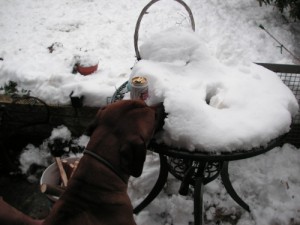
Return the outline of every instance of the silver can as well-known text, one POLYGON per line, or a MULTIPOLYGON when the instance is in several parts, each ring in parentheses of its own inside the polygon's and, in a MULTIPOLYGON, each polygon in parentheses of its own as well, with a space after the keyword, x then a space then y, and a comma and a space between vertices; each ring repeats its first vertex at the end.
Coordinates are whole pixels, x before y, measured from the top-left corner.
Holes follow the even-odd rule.
POLYGON ((148 82, 146 78, 144 77, 139 76, 137 77, 133 77, 131 80, 130 84, 131 88, 130 97, 132 99, 140 99, 145 101, 148 97, 148 82))

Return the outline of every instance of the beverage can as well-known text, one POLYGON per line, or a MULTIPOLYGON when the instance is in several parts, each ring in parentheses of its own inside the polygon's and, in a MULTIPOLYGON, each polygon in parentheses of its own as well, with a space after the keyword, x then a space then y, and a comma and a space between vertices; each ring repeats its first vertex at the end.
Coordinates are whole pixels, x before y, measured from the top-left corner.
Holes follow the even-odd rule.
POLYGON ((130 83, 131 87, 130 98, 133 99, 140 99, 145 101, 148 97, 148 82, 146 78, 141 76, 137 76, 132 78, 130 83))

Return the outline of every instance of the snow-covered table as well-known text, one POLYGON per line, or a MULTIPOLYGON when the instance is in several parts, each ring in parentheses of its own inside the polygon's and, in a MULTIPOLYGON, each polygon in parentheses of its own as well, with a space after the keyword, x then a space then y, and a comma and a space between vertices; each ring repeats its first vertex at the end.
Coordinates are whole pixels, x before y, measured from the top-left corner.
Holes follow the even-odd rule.
POLYGON ((146 104, 153 105, 163 101, 168 116, 165 121, 164 131, 160 134, 160 141, 171 146, 180 147, 189 151, 206 151, 210 153, 230 152, 242 149, 246 151, 265 145, 272 140, 289 131, 292 118, 298 111, 298 103, 292 92, 280 79, 277 74, 263 67, 248 61, 243 60, 230 63, 225 63, 217 58, 205 44, 204 40, 193 32, 168 30, 157 34, 144 43, 140 47, 142 59, 135 64, 129 79, 135 76, 145 76, 149 83, 149 97, 146 104))
MULTIPOLYGON (((225 65, 212 56, 195 33, 190 32, 167 31, 154 37, 141 47, 142 60, 138 61, 133 68, 130 78, 137 76, 145 76, 149 82, 149 97, 146 102, 151 105, 163 102, 167 116, 163 130, 150 145, 149 149, 160 154, 160 172, 157 182, 147 197, 134 210, 135 214, 139 212, 151 202, 160 192, 166 183, 169 172, 183 182, 178 193, 186 195, 190 185, 194 186, 194 215, 195 225, 203 225, 203 186, 220 176, 229 195, 241 206, 246 210, 250 211, 249 207, 238 195, 233 188, 229 178, 228 165, 230 161, 244 159, 262 154, 281 144, 282 138, 289 130, 292 118, 298 111, 298 104, 296 98, 288 87, 283 84, 276 74, 262 67, 249 62, 238 63, 231 66, 225 65)), ((128 98, 128 85, 126 81, 115 93, 112 99, 114 101, 128 98)))
MULTIPOLYGON (((221 175, 224 186, 231 197, 246 210, 250 211, 249 206, 240 198, 231 185, 228 172, 228 165, 230 161, 248 158, 262 154, 280 145, 284 134, 288 132, 291 124, 291 119, 298 111, 297 101, 291 92, 274 73, 251 62, 220 62, 205 44, 204 40, 194 32, 195 26, 191 12, 187 7, 192 24, 192 31, 168 30, 157 34, 145 41, 142 45, 138 47, 138 32, 141 19, 149 7, 159 0, 152 0, 143 10, 138 20, 134 36, 136 55, 139 61, 134 65, 129 80, 136 76, 146 77, 149 82, 149 97, 146 102, 149 106, 163 102, 167 116, 164 121, 163 131, 149 144, 149 149, 160 154, 160 174, 154 187, 146 198, 134 210, 135 214, 139 212, 151 202, 160 192, 166 183, 169 172, 183 182, 178 193, 184 195, 188 194, 189 185, 194 185, 194 215, 195 225, 203 225, 203 186, 221 175)), ((128 98, 127 89, 128 85, 126 81, 114 94, 112 101, 120 100, 128 98)), ((182 1, 177 1, 183 5, 182 1)))
MULTIPOLYGON (((153 38, 141 46, 141 52, 142 60, 138 61, 133 68, 130 78, 137 76, 145 76, 149 82, 149 97, 146 102, 151 105, 163 102, 164 107, 167 114, 163 130, 150 145, 149 149, 160 154, 160 173, 157 181, 150 193, 134 210, 135 214, 139 212, 156 198, 166 183, 169 172, 183 182, 178 193, 186 195, 190 185, 194 186, 194 215, 195 225, 203 225, 203 186, 220 176, 229 195, 245 210, 250 211, 249 207, 234 190, 230 181, 228 171, 228 165, 230 161, 244 159, 262 154, 280 145, 283 135, 288 132, 291 124, 292 118, 298 111, 298 104, 296 98, 288 87, 284 85, 275 73, 253 63, 247 62, 237 63, 231 66, 225 65, 212 56, 197 35, 191 32, 165 31, 153 38)), ((128 91, 128 82, 124 82, 112 97, 113 101, 129 98, 128 91)))
MULTIPOLYGON (((285 135, 281 135, 262 147, 257 147, 246 151, 242 149, 241 150, 213 152, 205 151, 188 151, 187 149, 172 147, 163 143, 159 143, 154 139, 149 143, 148 150, 158 153, 160 158, 160 169, 159 176, 153 188, 147 196, 139 205, 134 208, 134 213, 137 214, 153 201, 158 195, 166 184, 169 172, 182 182, 179 192, 182 195, 187 195, 191 184, 194 188, 194 217, 195 225, 203 225, 203 186, 217 178, 220 175, 225 188, 229 195, 242 207, 249 212, 250 208, 239 196, 234 189, 229 178, 228 167, 230 161, 244 159, 256 156, 262 154, 283 144, 283 140, 285 135)), ((117 89, 112 98, 112 102, 122 100, 127 93, 128 82, 126 82, 117 89)), ((159 112, 165 112, 161 108, 159 112)))

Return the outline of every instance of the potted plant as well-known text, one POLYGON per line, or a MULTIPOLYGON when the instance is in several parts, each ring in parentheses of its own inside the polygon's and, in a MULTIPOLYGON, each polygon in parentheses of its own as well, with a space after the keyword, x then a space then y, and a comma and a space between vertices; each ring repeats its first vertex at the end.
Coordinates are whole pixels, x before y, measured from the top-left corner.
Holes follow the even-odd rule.
POLYGON ((99 64, 98 58, 93 55, 88 54, 84 54, 86 55, 82 55, 75 58, 77 59, 76 61, 74 71, 75 69, 77 73, 78 72, 82 75, 87 76, 85 75, 89 75, 97 71, 98 67, 98 62, 99 64))

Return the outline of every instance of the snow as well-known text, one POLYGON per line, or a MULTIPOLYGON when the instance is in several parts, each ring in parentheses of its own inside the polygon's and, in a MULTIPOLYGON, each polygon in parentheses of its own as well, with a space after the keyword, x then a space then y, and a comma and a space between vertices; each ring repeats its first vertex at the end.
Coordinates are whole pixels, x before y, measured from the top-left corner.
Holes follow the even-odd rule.
POLYGON ((69 131, 67 127, 63 126, 59 126, 58 128, 52 130, 51 135, 49 138, 50 141, 55 139, 60 138, 64 140, 69 141, 71 140, 71 135, 72 135, 70 131, 69 131))
POLYGON ((237 61, 235 65, 228 66, 222 63, 211 54, 201 38, 193 32, 186 31, 168 30, 154 35, 140 47, 140 52, 143 59, 134 65, 131 77, 140 76, 146 77, 149 82, 149 98, 147 102, 151 105, 163 102, 168 115, 165 121, 164 132, 162 140, 169 145, 193 150, 212 151, 216 152, 223 151, 230 151, 238 149, 250 149, 265 145, 271 140, 287 132, 290 126, 292 117, 298 113, 298 103, 292 92, 280 79, 276 74, 262 67, 244 60, 237 61))
MULTIPOLYGON (((44 100, 51 104, 70 104, 69 94, 74 90, 74 94, 85 96, 85 105, 101 106, 107 104, 107 97, 111 97, 116 88, 129 78, 130 68, 135 64, 135 55, 133 45, 133 34, 136 21, 139 14, 148 1, 120 1, 116 4, 104 1, 85 1, 81 0, 71 1, 66 0, 60 1, 25 1, 15 0, 7 2, 0 1, 0 16, 1 42, 0 57, 4 59, 0 63, 0 87, 10 80, 17 82, 20 88, 31 90, 31 94, 44 100), (78 74, 71 74, 77 58, 84 55, 94 55, 99 63, 99 70, 91 76, 85 77, 78 74), (53 51, 48 50, 53 45, 53 51)), ((271 20, 276 14, 271 7, 259 7, 256 1, 241 3, 237 1, 187 1, 195 17, 196 31, 201 36, 215 56, 224 63, 230 65, 243 58, 253 62, 293 63, 293 58, 285 52, 281 53, 272 39, 257 26, 263 23, 279 40, 283 40, 286 47, 293 50, 295 36, 291 32, 291 26, 280 20, 271 20)), ((189 27, 188 18, 182 6, 173 1, 165 0, 153 5, 149 10, 150 14, 145 15, 140 28, 140 44, 152 34, 169 27, 189 27)))
MULTIPOLYGON (((237 0, 226 1, 220 0, 186 0, 195 18, 196 34, 184 36, 184 48, 172 48, 173 52, 165 51, 159 41, 150 47, 148 40, 160 40, 158 33, 172 29, 182 32, 191 29, 188 16, 183 7, 174 1, 164 0, 155 3, 144 17, 139 31, 139 46, 144 60, 136 62, 133 44, 133 34, 136 21, 141 10, 150 1, 146 0, 119 1, 71 0, 26 0, 0 1, 0 59, 0 87, 10 80, 17 82, 19 89, 30 90, 32 96, 38 97, 50 104, 70 104, 69 94, 73 91, 73 96, 85 96, 83 104, 91 106, 102 106, 107 104, 107 98, 112 96, 115 90, 135 73, 141 70, 149 72, 151 95, 149 105, 163 99, 170 116, 166 123, 163 141, 175 145, 179 144, 190 150, 204 146, 211 150, 220 150, 220 146, 225 145, 227 151, 241 147, 248 149, 265 143, 288 130, 290 118, 298 109, 288 89, 270 72, 252 63, 255 62, 280 63, 295 64, 300 63, 285 51, 281 52, 276 42, 259 27, 260 23, 267 29, 292 52, 299 52, 299 37, 295 31, 300 30, 299 23, 286 23, 273 7, 260 7, 256 0, 243 1, 237 0), (98 69, 94 74, 87 76, 71 73, 79 58, 92 57, 99 64, 98 69), (180 128, 191 127, 191 133, 187 133, 175 125, 185 115, 185 125, 180 128), (205 133, 191 122, 189 118, 199 118, 198 124, 205 133), (188 114, 181 104, 174 103, 183 103, 189 106, 188 114), (188 82, 182 83, 182 76, 189 77, 188 82), (230 125, 233 120, 239 126, 230 125), (214 123, 218 129, 208 126, 214 123), (196 143, 199 138, 206 142, 196 143), (210 105, 205 103, 210 98, 210 105), (198 80, 200 76, 206 81, 198 80), (204 116, 210 120, 203 121, 204 116), (174 73, 175 69, 181 73, 174 73)), ((204 202, 207 224, 214 224, 219 220, 224 220, 223 224, 295 224, 300 223, 299 175, 300 169, 299 149, 287 144, 280 148, 273 149, 265 155, 245 160, 231 162, 229 167, 232 183, 236 190, 251 207, 251 213, 246 212, 233 202, 218 179, 205 186, 204 202)), ((193 203, 191 197, 183 197, 178 194, 179 183, 174 177, 170 176, 166 187, 156 200, 135 218, 138 224, 188 224, 192 219, 193 203)), ((128 190, 134 206, 148 193, 155 181, 160 163, 156 155, 149 154, 142 177, 138 179, 132 179, 128 190)), ((47 148, 45 143, 41 146, 27 145, 21 158, 24 172, 34 162, 46 166, 47 151, 38 151, 47 148)), ((178 36, 164 39, 165 46, 172 45, 170 40, 182 37, 178 36)), ((81 144, 87 142, 87 137, 74 141, 81 144)), ((58 133, 66 133, 59 129, 58 133)))

